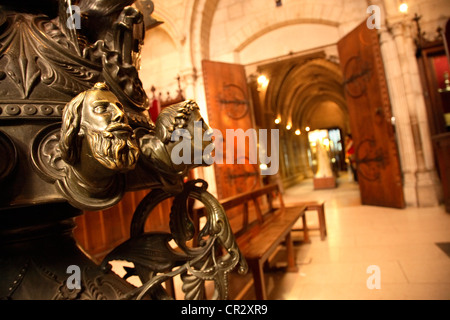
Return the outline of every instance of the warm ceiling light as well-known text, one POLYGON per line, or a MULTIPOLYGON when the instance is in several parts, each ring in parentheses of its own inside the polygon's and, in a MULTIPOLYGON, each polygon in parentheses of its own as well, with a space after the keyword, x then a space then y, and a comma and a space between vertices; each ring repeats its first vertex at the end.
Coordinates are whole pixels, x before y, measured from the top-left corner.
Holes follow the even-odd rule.
POLYGON ((278 119, 275 119, 275 124, 280 124, 281 123, 281 119, 280 118, 276 118, 278 119))
POLYGON ((259 85, 262 86, 267 86, 268 82, 269 82, 266 76, 262 75, 260 75, 257 80, 259 85))
POLYGON ((310 131, 310 127, 306 127, 305 130, 305 131, 309 132, 310 131))
POLYGON ((399 7, 399 11, 403 13, 407 13, 408 9, 408 7, 407 3, 401 3, 399 7))
POLYGON ((261 84, 265 83, 267 80, 267 78, 263 75, 262 75, 258 77, 258 83, 261 84))
POLYGON ((258 87, 257 85, 257 90, 260 91, 267 89, 269 82, 269 81, 267 77, 263 75, 260 75, 257 79, 258 87))
POLYGON ((295 133, 297 136, 301 135, 301 132, 298 128, 295 132, 295 133))
POLYGON ((286 127, 287 130, 291 130, 292 126, 293 125, 288 124, 286 127))

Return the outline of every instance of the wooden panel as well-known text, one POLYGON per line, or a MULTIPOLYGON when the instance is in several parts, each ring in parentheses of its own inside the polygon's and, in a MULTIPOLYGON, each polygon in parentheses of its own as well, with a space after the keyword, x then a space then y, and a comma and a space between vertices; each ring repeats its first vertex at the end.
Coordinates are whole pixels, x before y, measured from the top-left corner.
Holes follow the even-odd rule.
POLYGON ((357 164, 358 178, 361 194, 362 204, 400 208, 405 207, 402 182, 402 178, 394 129, 391 123, 392 114, 381 54, 377 29, 367 29, 366 22, 364 22, 338 42, 338 46, 341 66, 344 77, 345 93, 348 105, 352 133, 355 144, 355 153, 357 164))
POLYGON ((272 252, 276 246, 278 246, 280 239, 283 239, 291 230, 296 221, 300 218, 304 211, 304 207, 295 207, 293 208, 286 208, 282 214, 275 216, 266 223, 255 226, 244 235, 237 240, 239 247, 245 254, 246 258, 260 258, 265 257, 272 252))
MULTIPOLYGON (((125 240, 129 239, 131 222, 135 210, 141 201, 151 190, 142 190, 140 191, 126 193, 121 201, 114 206, 108 209, 96 211, 86 211, 83 215, 76 218, 77 227, 74 231, 74 236, 80 246, 90 255, 95 259, 100 260, 110 251, 125 240)), ((156 207, 147 220, 145 228, 146 231, 164 231, 169 232, 169 216, 172 203, 172 199, 168 199, 156 207)))
POLYGON ((446 212, 450 213, 450 133, 442 133, 444 134, 434 135, 432 138, 433 142, 436 152, 437 159, 439 166, 440 175, 442 183, 443 193, 444 197, 444 201, 446 212))
POLYGON ((422 38, 417 45, 417 58, 427 111, 430 134, 433 142, 433 146, 436 163, 442 186, 446 211, 450 213, 450 120, 446 120, 445 115, 450 115, 450 91, 444 90, 446 88, 445 79, 445 73, 450 72, 449 68, 450 62, 450 52, 448 51, 450 38, 450 18, 447 22, 445 36, 442 40, 438 38, 436 41, 429 42, 422 38))
POLYGON ((446 59, 444 45, 441 43, 438 44, 429 48, 421 49, 419 58, 417 59, 423 88, 426 93, 424 97, 427 109, 428 120, 431 136, 446 132, 446 125, 444 116, 445 110, 439 89, 446 86, 442 84, 439 84, 435 68, 433 61, 436 59, 442 58, 446 59))
POLYGON ((224 148, 227 143, 226 134, 226 129, 241 129, 245 132, 248 129, 253 127, 252 118, 252 113, 245 72, 244 68, 240 65, 208 61, 203 61, 203 71, 208 112, 209 124, 212 128, 220 130, 224 140, 215 139, 216 151, 216 158, 221 153, 223 157, 223 164, 214 163, 215 169, 217 186, 218 198, 222 199, 240 193, 254 189, 260 186, 260 180, 259 165, 250 163, 249 139, 246 143, 238 143, 235 138, 234 148, 224 148), (234 153, 234 165, 226 161, 227 152, 234 153), (242 151, 243 157, 238 157, 238 150, 242 151), (237 164, 238 160, 243 160, 245 164, 237 164))

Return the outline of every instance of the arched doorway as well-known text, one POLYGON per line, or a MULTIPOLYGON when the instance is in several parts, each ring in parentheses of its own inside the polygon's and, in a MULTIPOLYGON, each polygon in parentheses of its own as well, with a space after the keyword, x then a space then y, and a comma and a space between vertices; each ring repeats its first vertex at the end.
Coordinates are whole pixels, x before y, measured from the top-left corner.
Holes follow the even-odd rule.
POLYGON ((342 139, 351 129, 355 146, 354 162, 363 204, 399 208, 405 207, 402 185, 402 174, 399 162, 395 130, 393 123, 389 95, 382 61, 378 34, 363 23, 338 42, 340 64, 330 61, 323 51, 259 65, 257 69, 257 74, 265 77, 266 81, 254 81, 253 87, 255 102, 256 125, 263 127, 280 129, 280 166, 281 178, 286 186, 298 181, 309 175, 312 167, 308 162, 308 138, 302 132, 317 129, 338 129, 341 137, 337 142, 342 144, 342 139), (357 39, 366 39, 362 43, 357 39))
POLYGON ((258 65, 258 75, 264 75, 268 81, 266 86, 255 81, 253 86, 255 110, 255 118, 257 126, 268 128, 275 128, 280 130, 280 176, 286 186, 290 185, 312 175, 315 170, 313 158, 309 147, 308 132, 320 129, 331 130, 339 133, 334 141, 332 153, 333 166, 338 176, 340 170, 346 170, 345 161, 344 146, 341 138, 350 132, 349 120, 344 91, 342 75, 339 64, 326 58, 325 53, 320 52, 311 54, 295 57, 276 62, 258 65))

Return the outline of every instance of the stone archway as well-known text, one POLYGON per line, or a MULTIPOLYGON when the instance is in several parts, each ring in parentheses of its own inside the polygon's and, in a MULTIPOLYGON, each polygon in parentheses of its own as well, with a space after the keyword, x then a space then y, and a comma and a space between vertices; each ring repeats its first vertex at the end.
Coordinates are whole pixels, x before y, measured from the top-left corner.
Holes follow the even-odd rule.
POLYGON ((286 150, 280 154, 282 178, 286 181, 296 181, 299 177, 310 176, 310 171, 307 152, 308 148, 308 141, 306 129, 307 125, 311 130, 318 129, 339 128, 343 136, 350 131, 347 106, 344 93, 342 73, 338 64, 327 59, 323 52, 319 52, 264 65, 258 66, 258 72, 265 75, 269 80, 268 87, 260 95, 260 110, 254 110, 262 113, 266 116, 259 125, 269 128, 279 128, 281 135, 281 150, 286 150), (301 135, 295 134, 300 129, 301 135), (285 128, 289 125, 290 129, 285 128))

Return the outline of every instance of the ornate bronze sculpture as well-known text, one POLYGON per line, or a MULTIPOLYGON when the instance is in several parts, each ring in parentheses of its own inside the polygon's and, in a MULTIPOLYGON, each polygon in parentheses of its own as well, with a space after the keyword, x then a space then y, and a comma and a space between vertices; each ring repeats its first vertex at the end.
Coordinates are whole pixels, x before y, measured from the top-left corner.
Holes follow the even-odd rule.
MULTIPOLYGON (((192 144, 192 156, 201 154, 202 160, 192 158, 190 163, 173 163, 171 155, 178 143, 171 140, 173 131, 181 128, 194 135, 195 123, 201 123, 201 136, 208 136, 211 130, 203 120, 195 102, 189 101, 167 107, 154 124, 148 115, 148 100, 138 76, 137 67, 145 30, 142 13, 130 6, 134 1, 81 0, 77 1, 56 0, 41 2, 36 6, 33 1, 22 1, 20 6, 13 1, 0 1, 0 150, 2 154, 0 161, 0 297, 8 299, 169 299, 161 283, 179 274, 182 280, 186 299, 205 299, 203 284, 206 280, 215 282, 215 299, 227 298, 227 274, 239 264, 241 273, 248 269, 240 253, 223 209, 208 191, 205 181, 182 182, 188 171, 197 166, 207 165, 206 144, 192 144), (73 218, 84 211, 107 208, 118 202, 127 190, 153 189, 135 211, 131 227, 131 238, 111 252, 99 267, 77 247, 72 235, 73 218), (162 201, 171 197, 175 198, 171 212, 170 233, 144 233, 144 224, 151 211, 162 201), (194 227, 187 210, 188 197, 198 200, 207 208, 208 222, 199 234, 198 248, 187 244, 194 236, 194 227), (116 259, 131 260, 144 285, 137 289, 110 270, 108 262, 116 259), (68 266, 77 266, 81 272, 79 286, 68 286, 68 266), (78 5, 80 29, 67 22, 75 18, 70 4, 78 5), (176 251, 167 244, 173 238, 182 251, 176 251)), ((147 17, 148 29, 160 23, 147 17)))

